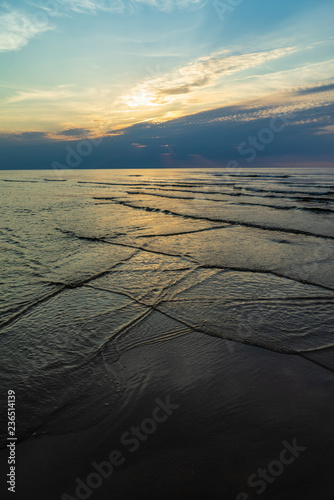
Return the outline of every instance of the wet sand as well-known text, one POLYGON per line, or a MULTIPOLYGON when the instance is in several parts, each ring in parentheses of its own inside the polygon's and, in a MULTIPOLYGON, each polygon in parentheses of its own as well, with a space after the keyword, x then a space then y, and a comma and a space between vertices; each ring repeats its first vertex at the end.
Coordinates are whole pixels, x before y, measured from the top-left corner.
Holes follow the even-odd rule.
MULTIPOLYGON (((46 500, 78 498, 106 499, 224 499, 313 500, 317 498, 330 498, 334 487, 333 462, 334 427, 332 422, 334 377, 332 372, 296 355, 287 355, 206 336, 200 333, 193 333, 167 341, 137 347, 123 354, 117 363, 125 388, 118 403, 114 408, 106 406, 111 396, 111 387, 96 384, 96 391, 103 395, 99 403, 92 402, 97 425, 76 433, 61 428, 56 415, 44 427, 45 435, 28 439, 17 446, 17 499, 28 500, 46 500), (76 491, 76 478, 80 478, 86 485, 92 472, 98 472, 92 463, 108 462, 114 449, 121 454, 111 456, 116 462, 109 478, 90 477, 91 483, 100 487, 76 491), (258 477, 258 469, 267 469, 271 482, 258 477), (140 439, 133 436, 132 427, 140 426, 140 439), (287 444, 298 449, 281 455, 287 444), (289 463, 279 465, 280 456, 289 463), (107 407, 107 415, 99 419, 107 407)), ((0 452, 1 469, 5 468, 6 450, 0 452)))

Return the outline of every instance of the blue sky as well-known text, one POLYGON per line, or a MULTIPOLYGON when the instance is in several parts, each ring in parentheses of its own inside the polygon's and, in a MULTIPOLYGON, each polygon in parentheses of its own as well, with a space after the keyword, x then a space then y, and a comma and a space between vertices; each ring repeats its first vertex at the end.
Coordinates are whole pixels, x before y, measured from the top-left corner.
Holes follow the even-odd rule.
MULTIPOLYGON (((313 143, 312 157, 321 156, 325 164, 332 164, 330 142, 333 137, 332 107, 334 91, 330 84, 334 82, 334 37, 333 33, 334 7, 332 0, 280 0, 209 0, 13 0, 0 3, 0 104, 1 108, 0 145, 6 150, 2 158, 11 158, 9 163, 1 162, 0 168, 19 168, 22 151, 34 152, 43 145, 45 168, 49 168, 57 148, 87 138, 106 137, 104 144, 123 146, 130 168, 136 162, 163 165, 166 158, 147 150, 140 161, 136 152, 131 156, 128 149, 149 149, 155 136, 167 130, 170 142, 176 141, 181 121, 188 134, 187 150, 178 149, 182 158, 174 164, 187 163, 197 146, 190 136, 203 128, 212 130, 200 157, 223 167, 232 145, 238 143, 241 129, 245 138, 278 114, 294 113, 297 117, 280 136, 280 141, 288 132, 296 134, 295 149, 274 151, 269 144, 263 157, 273 164, 282 164, 283 158, 302 164, 306 162, 302 138, 313 143), (225 127, 225 137, 230 137, 219 154, 209 140, 217 130, 225 127), (144 145, 140 143, 142 131, 147 129, 147 123, 151 132, 144 145), (227 123, 233 119, 234 138, 227 123), (226 114, 233 108, 233 115, 226 114)), ((117 167, 116 160, 108 166, 117 167)), ((123 156, 120 149, 118 160, 123 156)))

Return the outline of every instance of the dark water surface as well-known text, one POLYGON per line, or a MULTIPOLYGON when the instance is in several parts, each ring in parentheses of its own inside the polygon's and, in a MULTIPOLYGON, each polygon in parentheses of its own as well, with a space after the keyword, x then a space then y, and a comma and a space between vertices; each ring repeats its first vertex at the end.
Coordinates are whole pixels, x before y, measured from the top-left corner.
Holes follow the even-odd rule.
MULTIPOLYGON (((0 187, 3 201, 1 269, 1 387, 16 390, 19 421, 17 435, 22 444, 22 458, 30 451, 31 436, 44 436, 38 444, 59 435, 65 444, 94 428, 94 439, 101 440, 99 452, 90 444, 87 456, 74 444, 79 475, 95 454, 103 455, 103 440, 95 425, 105 425, 104 434, 119 439, 122 426, 145 414, 158 396, 169 394, 182 403, 176 427, 166 433, 167 441, 148 444, 148 455, 137 463, 131 456, 111 487, 104 485, 92 498, 124 498, 203 498, 206 483, 212 481, 211 498, 236 498, 241 489, 256 464, 272 460, 273 446, 280 453, 283 439, 296 438, 298 429, 308 448, 320 443, 325 431, 332 445, 334 430, 319 413, 331 411, 334 358, 334 171, 322 169, 245 169, 240 173, 201 169, 195 170, 162 170, 32 171, 0 172, 0 187), (151 497, 146 488, 153 455, 159 464, 158 448, 161 452, 161 466, 170 470, 171 492, 163 496, 163 479, 153 482, 151 497), (131 478, 131 469, 140 487, 140 494, 124 486, 131 478), (224 465, 218 461, 221 446, 225 446, 224 465), (181 468, 179 479, 171 463, 176 460, 181 468), (195 474, 204 459, 200 481, 195 474), (223 477, 213 464, 226 468, 223 477)), ((316 492, 327 493, 325 480, 313 490, 305 483, 313 459, 323 457, 322 475, 330 465, 325 445, 314 451, 298 472, 297 485, 287 477, 267 498, 317 498, 316 492)), ((49 456, 44 473, 48 478, 42 498, 61 498, 59 494, 44 496, 51 482, 49 456)), ((66 475, 59 463, 58 488, 66 475)), ((24 460, 25 480, 33 473, 24 460)), ((17 498, 39 498, 32 485, 32 493, 17 498)), ((75 467, 65 483, 71 486, 75 467)), ((2 446, 6 441, 6 429, 2 433, 2 446)), ((5 411, 6 399, 1 402, 1 411, 5 411)), ((57 450, 63 464, 65 455, 57 450)))

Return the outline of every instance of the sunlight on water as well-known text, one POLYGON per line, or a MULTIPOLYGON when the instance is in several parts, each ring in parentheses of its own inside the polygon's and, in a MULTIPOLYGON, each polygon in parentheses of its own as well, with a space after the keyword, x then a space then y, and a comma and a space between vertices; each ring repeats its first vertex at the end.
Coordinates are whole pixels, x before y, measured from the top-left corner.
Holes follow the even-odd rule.
MULTIPOLYGON (((34 429, 40 419, 62 405, 73 404, 73 394, 84 394, 88 374, 98 384, 112 384, 116 402, 122 390, 117 364, 121 354, 142 345, 166 341, 195 332, 253 345, 280 352, 309 353, 333 347, 334 255, 334 174, 324 170, 246 169, 239 175, 217 170, 178 170, 76 171, 57 173, 50 171, 1 172, 0 184, 4 202, 2 269, 5 270, 1 305, 2 377, 16 382, 23 392, 28 383, 30 390, 22 429, 34 429), (50 394, 41 402, 37 402, 41 387, 50 394), (56 379, 59 397, 50 390, 56 379)), ((83 410, 79 395, 72 417, 83 410)), ((90 422, 89 410, 82 426, 90 422)))

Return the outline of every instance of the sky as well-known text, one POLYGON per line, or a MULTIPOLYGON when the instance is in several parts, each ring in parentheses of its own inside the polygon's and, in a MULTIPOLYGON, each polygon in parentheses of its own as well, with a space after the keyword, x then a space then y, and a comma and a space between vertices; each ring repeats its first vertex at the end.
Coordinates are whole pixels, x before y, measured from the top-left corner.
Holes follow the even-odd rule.
POLYGON ((41 168, 90 168, 223 167, 232 162, 247 166, 334 166, 333 144, 334 72, 334 2, 329 0, 125 0, 0 0, 0 169, 41 168))

